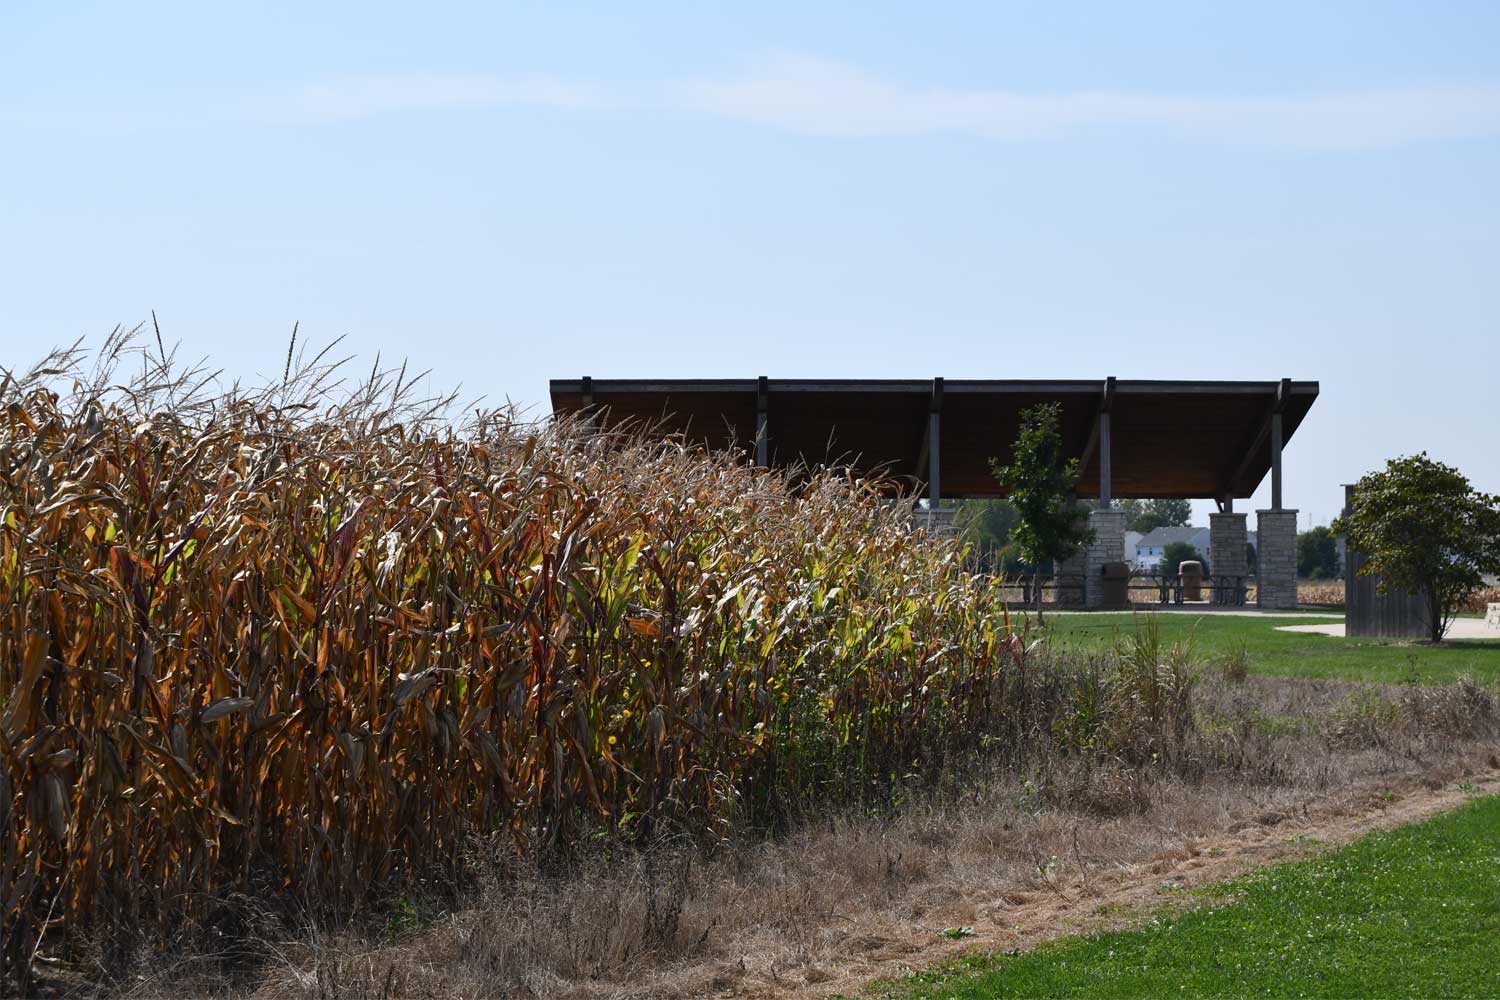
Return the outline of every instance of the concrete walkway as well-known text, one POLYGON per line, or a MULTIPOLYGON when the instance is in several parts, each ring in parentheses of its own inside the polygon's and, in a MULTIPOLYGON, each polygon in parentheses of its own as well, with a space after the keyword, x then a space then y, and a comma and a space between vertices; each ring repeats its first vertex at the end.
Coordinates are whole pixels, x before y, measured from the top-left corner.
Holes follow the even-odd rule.
MULTIPOLYGON (((1482 619, 1470 618, 1459 618, 1454 620, 1445 638, 1470 640, 1479 639, 1500 640, 1500 630, 1489 628, 1482 619)), ((1336 623, 1308 624, 1277 626, 1277 630, 1282 631, 1319 634, 1337 637, 1345 637, 1345 626, 1343 622, 1336 623)))

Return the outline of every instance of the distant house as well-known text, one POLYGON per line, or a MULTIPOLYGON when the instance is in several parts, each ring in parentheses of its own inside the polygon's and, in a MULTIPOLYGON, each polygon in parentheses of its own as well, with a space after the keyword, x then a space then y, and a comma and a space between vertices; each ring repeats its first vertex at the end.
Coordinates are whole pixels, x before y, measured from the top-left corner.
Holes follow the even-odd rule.
MULTIPOLYGON (((1186 542, 1208 559, 1210 532, 1208 527, 1189 526, 1157 527, 1137 541, 1133 563, 1137 569, 1143 572, 1155 572, 1167 546, 1177 542, 1186 542)), ((1247 533, 1249 543, 1252 549, 1256 547, 1256 533, 1252 531, 1247 533)), ((1126 561, 1132 561, 1127 541, 1126 561)))
POLYGON ((1138 564, 1137 559, 1138 545, 1144 537, 1144 533, 1132 530, 1127 530, 1124 536, 1124 561, 1129 565, 1134 566, 1138 564))
POLYGON ((1180 526, 1155 528, 1143 536, 1137 546, 1136 566, 1145 571, 1155 571, 1163 556, 1165 548, 1173 543, 1184 542, 1192 546, 1206 556, 1208 547, 1209 531, 1208 527, 1180 526))

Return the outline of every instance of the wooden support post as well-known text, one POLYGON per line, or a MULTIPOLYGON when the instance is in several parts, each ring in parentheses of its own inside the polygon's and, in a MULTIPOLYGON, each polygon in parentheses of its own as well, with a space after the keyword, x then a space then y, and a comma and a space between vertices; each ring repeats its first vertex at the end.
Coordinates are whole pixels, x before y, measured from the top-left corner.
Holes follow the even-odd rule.
POLYGON ((1233 472, 1224 477, 1224 487, 1227 495, 1231 494, 1234 488, 1249 470, 1262 444, 1269 443, 1272 458, 1273 498, 1272 509, 1280 509, 1280 454, 1282 443, 1282 414, 1291 399, 1292 379, 1282 379, 1255 436, 1250 440, 1233 472))
POLYGON ((1289 401, 1291 390, 1291 379, 1283 378, 1278 386, 1276 397, 1272 410, 1269 434, 1270 438, 1272 487, 1272 509, 1279 511, 1283 509, 1282 468, 1283 424, 1282 414, 1289 401))
POLYGON ((1111 437, 1111 415, 1115 386, 1115 378, 1111 376, 1106 380, 1101 400, 1098 420, 1099 476, 1099 507, 1103 510, 1111 509, 1112 444, 1111 437))
POLYGON ((1099 418, 1100 423, 1099 464, 1100 485, 1099 507, 1103 510, 1111 509, 1111 439, 1110 414, 1102 413, 1099 418))
POLYGON ((582 376, 580 392, 581 404, 579 412, 581 419, 581 425, 591 431, 597 429, 597 420, 598 414, 592 380, 590 376, 582 376))
POLYGON ((757 409, 755 451, 755 465, 760 468, 769 468, 768 447, 768 378, 760 375, 757 382, 757 409))
POLYGON ((1271 506, 1273 510, 1283 510, 1282 465, 1282 414, 1278 412, 1272 415, 1270 436, 1272 485, 1271 506))
POLYGON ((929 510, 936 511, 939 505, 941 496, 940 467, 940 420, 942 403, 943 379, 940 377, 933 380, 928 423, 928 438, 927 442, 929 510))

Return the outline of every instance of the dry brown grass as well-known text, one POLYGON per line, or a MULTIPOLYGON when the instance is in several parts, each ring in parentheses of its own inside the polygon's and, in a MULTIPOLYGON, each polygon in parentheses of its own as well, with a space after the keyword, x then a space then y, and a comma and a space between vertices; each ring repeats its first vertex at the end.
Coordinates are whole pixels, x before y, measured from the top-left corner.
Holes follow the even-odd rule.
MULTIPOLYGON (((1050 899, 1071 913, 1132 872, 1165 871, 1214 847, 1215 839, 1250 828, 1298 827, 1304 840, 1318 830, 1313 816, 1385 807, 1389 789, 1417 789, 1455 782, 1472 767, 1497 767, 1495 693, 1471 685, 1383 690, 1350 683, 1251 677, 1237 685, 1209 679, 1192 695, 1199 724, 1175 766, 1142 766, 1068 753, 1041 741, 1022 768, 995 766, 938 790, 916 791, 896 814, 879 818, 838 811, 776 840, 738 843, 710 859, 682 845, 664 844, 625 853, 600 853, 560 874, 506 861, 463 907, 436 917, 431 925, 392 936, 345 931, 285 948, 285 960, 242 991, 264 996, 380 996, 390 982, 399 996, 616 998, 817 995, 824 982, 886 974, 923 959, 946 926, 970 925, 1003 933, 1023 910, 1036 920, 1050 899)), ((182 979, 147 983, 142 994, 170 992, 182 979)))

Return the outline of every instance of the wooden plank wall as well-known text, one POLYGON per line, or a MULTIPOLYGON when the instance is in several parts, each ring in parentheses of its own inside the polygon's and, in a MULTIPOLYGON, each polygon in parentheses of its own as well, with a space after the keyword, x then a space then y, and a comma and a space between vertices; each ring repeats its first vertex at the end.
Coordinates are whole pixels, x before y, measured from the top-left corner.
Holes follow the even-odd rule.
POLYGON ((1377 593, 1378 576, 1359 576, 1356 572, 1365 559, 1358 553, 1350 551, 1346 559, 1345 578, 1346 608, 1345 613, 1346 635, 1376 637, 1425 637, 1428 632, 1423 601, 1416 595, 1399 593, 1382 596, 1377 593))
MULTIPOLYGON (((1425 610, 1420 596, 1403 593, 1395 593, 1384 596, 1377 594, 1379 576, 1359 576, 1358 571, 1365 561, 1361 554, 1349 548, 1346 552, 1344 574, 1346 599, 1345 622, 1347 636, 1385 637, 1425 637, 1428 632, 1425 610)), ((1352 502, 1353 486, 1346 486, 1345 515, 1349 512, 1352 502)))

